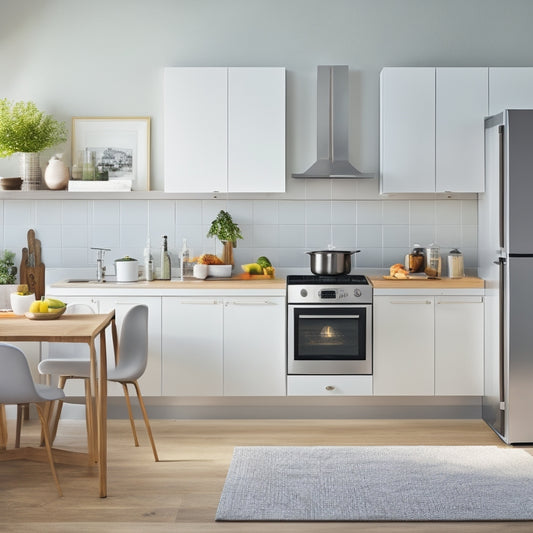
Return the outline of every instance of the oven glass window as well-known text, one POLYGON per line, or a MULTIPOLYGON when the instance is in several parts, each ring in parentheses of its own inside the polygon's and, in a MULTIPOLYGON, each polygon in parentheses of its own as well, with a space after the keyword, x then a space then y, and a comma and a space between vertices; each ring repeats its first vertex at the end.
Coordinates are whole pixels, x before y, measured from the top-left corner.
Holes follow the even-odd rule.
POLYGON ((363 360, 367 357, 365 353, 366 339, 366 308, 334 308, 318 307, 313 309, 307 308, 295 308, 293 316, 295 329, 294 344, 294 360, 363 360))

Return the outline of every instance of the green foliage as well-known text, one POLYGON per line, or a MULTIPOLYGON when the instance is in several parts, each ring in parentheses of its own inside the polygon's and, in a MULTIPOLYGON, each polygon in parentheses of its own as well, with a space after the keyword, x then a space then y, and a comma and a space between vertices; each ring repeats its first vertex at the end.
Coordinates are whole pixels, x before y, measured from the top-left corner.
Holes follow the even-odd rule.
POLYGON ((210 228, 207 234, 207 237, 216 237, 223 242, 229 241, 236 243, 237 239, 244 239, 237 224, 234 223, 231 216, 228 212, 221 210, 214 221, 212 221, 210 228))
POLYGON ((6 157, 18 152, 39 152, 67 140, 65 123, 57 121, 50 115, 46 115, 38 109, 33 102, 19 102, 13 103, 4 98, 0 100, 0 157, 6 157))
POLYGON ((15 253, 11 252, 5 249, 3 254, 0 258, 0 285, 11 284, 16 284, 16 277, 17 269, 14 264, 15 253))

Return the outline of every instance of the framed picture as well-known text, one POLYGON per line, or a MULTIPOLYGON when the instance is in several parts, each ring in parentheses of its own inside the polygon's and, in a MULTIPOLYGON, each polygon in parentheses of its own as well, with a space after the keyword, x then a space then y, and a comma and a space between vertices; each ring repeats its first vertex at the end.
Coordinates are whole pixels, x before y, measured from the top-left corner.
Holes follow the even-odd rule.
POLYGON ((150 117, 72 117, 72 154, 73 178, 75 165, 81 174, 77 177, 81 178, 82 166, 91 158, 90 163, 96 174, 93 178, 82 177, 88 179, 127 182, 131 179, 131 190, 146 191, 150 190, 150 117))

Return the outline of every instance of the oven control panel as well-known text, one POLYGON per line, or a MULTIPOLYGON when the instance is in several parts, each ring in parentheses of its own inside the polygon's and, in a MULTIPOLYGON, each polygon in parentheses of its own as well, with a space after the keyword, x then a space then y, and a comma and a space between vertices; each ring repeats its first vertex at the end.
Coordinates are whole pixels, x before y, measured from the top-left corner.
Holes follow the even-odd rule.
POLYGON ((372 303, 372 288, 368 285, 357 286, 351 285, 330 287, 318 285, 303 286, 299 285, 289 285, 287 288, 287 295, 288 303, 333 303, 372 303))

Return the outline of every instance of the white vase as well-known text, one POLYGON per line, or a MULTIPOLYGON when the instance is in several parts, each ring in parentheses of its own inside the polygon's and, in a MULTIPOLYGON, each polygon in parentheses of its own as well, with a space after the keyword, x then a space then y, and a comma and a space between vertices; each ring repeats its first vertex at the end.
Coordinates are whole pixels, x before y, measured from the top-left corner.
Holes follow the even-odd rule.
POLYGON ((23 180, 22 186, 22 190, 26 191, 33 190, 39 190, 41 187, 42 172, 41 171, 38 152, 20 152, 20 176, 23 180))
POLYGON ((68 184, 69 178, 69 170, 61 159, 59 154, 52 157, 49 161, 44 174, 44 180, 48 188, 54 190, 58 190, 65 189, 68 184))

